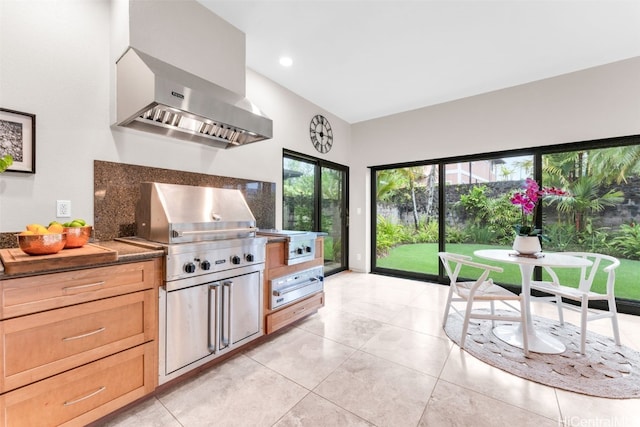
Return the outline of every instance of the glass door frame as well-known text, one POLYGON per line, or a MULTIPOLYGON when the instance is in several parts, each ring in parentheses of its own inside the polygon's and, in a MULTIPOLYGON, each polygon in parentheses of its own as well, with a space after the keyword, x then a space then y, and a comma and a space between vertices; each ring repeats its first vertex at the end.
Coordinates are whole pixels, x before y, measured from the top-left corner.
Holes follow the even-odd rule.
MULTIPOLYGON (((441 264, 437 275, 432 275, 409 273, 399 270, 383 269, 376 265, 376 190, 376 173, 382 170, 403 168, 428 164, 440 164, 439 198, 441 210, 445 205, 444 195, 445 177, 444 167, 448 163, 475 161, 490 158, 506 156, 532 156, 534 160, 533 171, 533 178, 540 182, 542 178, 542 156, 550 154, 613 147, 620 147, 632 145, 640 146, 640 135, 632 135, 588 141, 574 142, 552 145, 501 151, 480 153, 468 155, 392 164, 369 166, 370 172, 370 196, 371 228, 370 232, 371 240, 371 273, 428 281, 432 281, 448 285, 448 280, 445 275, 441 264)), ((640 315, 640 300, 623 299, 616 297, 618 312, 636 315, 640 315)), ((439 219, 440 237, 439 250, 445 250, 446 244, 446 237, 444 217, 441 213, 439 219)), ((539 227, 542 221, 542 215, 538 215, 536 219, 539 227)), ((535 278, 541 278, 541 271, 535 271, 535 278)))
MULTIPOLYGON (((322 223, 321 219, 322 213, 322 169, 327 168, 339 171, 343 174, 343 178, 341 185, 342 198, 340 207, 342 211, 340 227, 341 237, 342 242, 341 247, 340 266, 329 271, 325 271, 326 275, 334 274, 349 269, 349 259, 348 257, 349 247, 349 167, 319 158, 285 149, 283 149, 283 182, 284 180, 284 163, 285 159, 295 160, 312 164, 314 167, 314 193, 312 227, 309 231, 322 232, 321 227, 322 223)), ((282 204, 282 208, 283 222, 285 213, 284 188, 283 185, 282 204)))

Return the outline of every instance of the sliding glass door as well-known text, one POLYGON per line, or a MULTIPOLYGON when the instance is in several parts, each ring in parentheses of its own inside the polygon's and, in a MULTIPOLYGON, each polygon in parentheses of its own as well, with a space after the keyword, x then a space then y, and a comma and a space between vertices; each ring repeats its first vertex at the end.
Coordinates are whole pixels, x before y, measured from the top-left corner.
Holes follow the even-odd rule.
POLYGON ((438 275, 437 251, 440 238, 439 227, 438 190, 438 165, 425 165, 409 167, 385 169, 375 172, 376 187, 376 238, 375 265, 380 269, 401 271, 410 275, 417 274, 438 275), (435 258, 429 255, 436 254, 435 258))
POLYGON ((283 229, 323 232, 324 237, 324 271, 325 275, 348 269, 348 190, 348 167, 315 158, 285 151, 283 159, 283 229))
MULTIPOLYGON (((542 250, 551 252, 572 251, 601 253, 617 257, 622 264, 616 271, 616 295, 619 311, 640 315, 640 290, 635 279, 640 267, 640 135, 610 139, 435 160, 418 163, 372 167, 372 199, 371 214, 374 221, 372 256, 372 272, 446 282, 443 271, 439 268, 438 251, 448 251, 471 255, 480 248, 511 248, 515 234, 514 226, 520 223, 521 210, 510 202, 510 197, 522 189, 526 178, 534 178, 542 187, 554 187, 567 191, 565 196, 544 198, 534 224, 543 233, 542 250)), ((517 289, 522 279, 517 267, 501 265, 505 273, 493 275, 498 283, 517 289)), ((535 278, 547 278, 543 271, 535 270, 535 278)))

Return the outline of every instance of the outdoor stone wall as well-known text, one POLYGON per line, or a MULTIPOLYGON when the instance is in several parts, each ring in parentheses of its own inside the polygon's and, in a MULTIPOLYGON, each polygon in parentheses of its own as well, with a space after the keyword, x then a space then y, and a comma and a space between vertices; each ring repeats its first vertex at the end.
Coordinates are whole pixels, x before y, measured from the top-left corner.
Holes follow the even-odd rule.
MULTIPOLYGON (((627 183, 615 184, 607 188, 623 191, 625 201, 617 206, 607 207, 599 214, 596 226, 616 228, 622 223, 640 222, 640 176, 628 179, 627 183)), ((467 219, 463 209, 455 209, 455 203, 460 200, 460 196, 468 193, 470 188, 476 185, 486 185, 488 189, 487 197, 496 197, 522 185, 522 181, 501 181, 492 183, 476 184, 446 185, 445 197, 447 222, 451 224, 458 223, 464 223, 467 219)), ((413 209, 410 194, 408 193, 397 196, 390 203, 378 203, 376 212, 394 223, 413 224, 413 209)), ((427 198, 426 191, 416 191, 416 201, 420 220, 424 221, 426 214, 427 198)), ((434 202, 434 214, 437 214, 439 207, 437 196, 434 202)))

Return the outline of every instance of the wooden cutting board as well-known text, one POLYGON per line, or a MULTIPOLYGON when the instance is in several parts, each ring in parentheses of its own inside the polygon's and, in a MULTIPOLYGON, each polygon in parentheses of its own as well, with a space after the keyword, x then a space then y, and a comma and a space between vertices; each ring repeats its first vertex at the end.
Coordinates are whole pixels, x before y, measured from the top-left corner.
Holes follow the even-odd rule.
POLYGON ((117 251, 94 244, 89 243, 82 247, 70 249, 65 249, 55 254, 45 255, 29 255, 23 252, 18 248, 0 249, 0 259, 4 265, 5 270, 5 274, 34 273, 43 271, 77 267, 117 261, 118 255, 117 251))

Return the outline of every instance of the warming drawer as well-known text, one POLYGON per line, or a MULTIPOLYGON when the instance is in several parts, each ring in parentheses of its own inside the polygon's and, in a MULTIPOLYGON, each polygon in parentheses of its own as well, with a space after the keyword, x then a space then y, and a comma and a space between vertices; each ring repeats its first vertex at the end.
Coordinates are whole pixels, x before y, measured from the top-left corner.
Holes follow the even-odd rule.
POLYGON ((269 283, 270 305, 271 310, 284 306, 323 290, 323 282, 324 278, 322 265, 270 280, 269 283))

